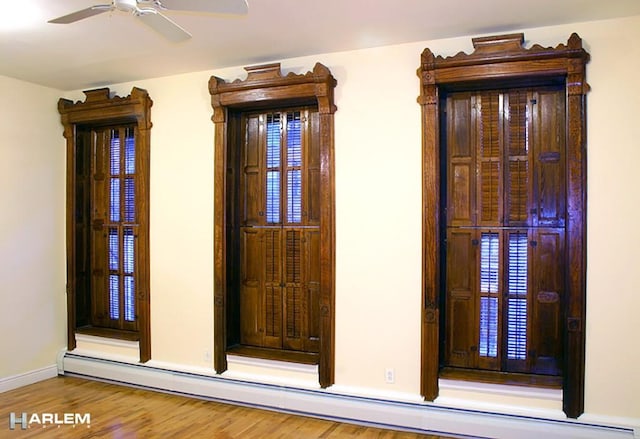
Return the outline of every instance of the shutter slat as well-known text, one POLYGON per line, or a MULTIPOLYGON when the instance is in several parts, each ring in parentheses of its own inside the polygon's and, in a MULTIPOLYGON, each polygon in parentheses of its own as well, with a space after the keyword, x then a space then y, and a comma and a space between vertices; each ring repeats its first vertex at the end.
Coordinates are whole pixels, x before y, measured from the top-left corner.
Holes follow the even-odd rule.
POLYGON ((302 145, 302 124, 300 111, 296 111, 287 113, 287 140, 286 145, 287 167, 287 223, 300 223, 302 220, 302 160, 303 156, 302 145))
POLYGON ((266 219, 267 223, 280 223, 280 211, 281 195, 280 191, 281 169, 281 127, 279 114, 267 114, 266 135, 266 162, 267 170, 266 193, 266 219))
POLYGON ((507 287, 508 291, 507 330, 507 360, 525 360, 527 357, 527 304, 528 282, 528 240, 527 233, 523 232, 509 233, 508 256, 508 272, 507 287))
POLYGON ((500 133, 500 124, 502 120, 500 113, 500 94, 495 92, 480 93, 477 103, 478 123, 477 167, 478 171, 478 198, 477 203, 479 211, 478 225, 501 225, 501 179, 502 153, 500 133))
POLYGON ((520 90, 508 92, 507 136, 508 151, 507 202, 507 219, 510 225, 527 225, 529 217, 529 158, 530 150, 528 130, 530 119, 528 100, 528 92, 520 90))
POLYGON ((135 281, 134 277, 135 273, 135 239, 134 232, 132 227, 124 227, 123 242, 123 270, 124 276, 124 319, 131 322, 135 320, 136 309, 135 308, 135 281))
POLYGON ((495 358, 498 354, 498 308, 499 278, 500 269, 499 268, 500 258, 499 233, 481 233, 480 252, 480 312, 479 343, 479 356, 495 358))

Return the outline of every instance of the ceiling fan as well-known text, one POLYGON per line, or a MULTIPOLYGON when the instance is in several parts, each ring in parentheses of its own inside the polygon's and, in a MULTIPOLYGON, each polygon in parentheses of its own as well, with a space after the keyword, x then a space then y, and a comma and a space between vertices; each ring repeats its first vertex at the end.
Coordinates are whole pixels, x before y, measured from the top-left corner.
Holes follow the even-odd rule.
POLYGON ((158 32, 170 41, 179 42, 191 38, 191 34, 166 16, 160 11, 189 11, 222 14, 243 15, 248 13, 247 0, 112 0, 110 4, 95 5, 51 20, 48 23, 68 24, 103 13, 117 10, 129 13, 138 18, 146 25, 158 32))

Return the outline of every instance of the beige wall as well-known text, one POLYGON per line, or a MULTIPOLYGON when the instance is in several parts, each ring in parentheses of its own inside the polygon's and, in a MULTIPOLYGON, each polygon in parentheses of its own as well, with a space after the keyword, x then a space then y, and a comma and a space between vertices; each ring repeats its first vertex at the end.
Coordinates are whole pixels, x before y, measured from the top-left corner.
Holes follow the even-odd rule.
POLYGON ((28 372, 55 364, 56 354, 65 344, 66 313, 65 306, 65 259, 64 246, 65 168, 64 141, 56 107, 61 92, 0 76, 0 190, 0 378, 28 372))
MULTIPOLYGON (((418 396, 419 390, 421 188, 419 84, 416 73, 422 50, 428 46, 435 54, 452 55, 461 50, 471 52, 470 36, 351 52, 326 54, 280 61, 285 72, 304 73, 318 61, 326 65, 337 79, 335 128, 336 162, 336 386, 362 393, 418 396), (384 368, 395 369, 396 384, 385 384, 384 368)), ((637 72, 640 68, 640 16, 635 18, 524 30, 526 40, 552 46, 566 41, 572 32, 578 32, 592 57, 586 73, 592 89, 588 97, 588 301, 586 407, 587 414, 640 419, 640 381, 636 372, 640 354, 635 336, 640 333, 640 320, 633 315, 640 306, 640 276, 637 251, 640 246, 640 233, 634 217, 640 214, 635 179, 640 153, 634 131, 639 122, 637 72)), ((153 100, 151 145, 151 235, 152 353, 154 360, 190 367, 211 367, 213 316, 212 308, 213 128, 207 82, 212 73, 229 81, 245 75, 240 67, 112 85, 111 89, 126 96, 134 85, 147 89, 153 100)), ((36 227, 61 235, 65 229, 60 219, 63 188, 59 181, 46 197, 28 180, 29 193, 17 201, 26 221, 37 221, 36 227), (28 210, 42 198, 48 199, 46 214, 33 219, 28 210), (55 227, 46 219, 56 212, 55 227)), ((61 284, 63 252, 59 237, 49 260, 24 261, 24 266, 49 273, 61 284)), ((474 408, 483 407, 483 393, 459 390, 448 395, 474 408)), ((55 119, 54 96, 42 103, 42 96, 31 96, 32 104, 50 119, 55 119)), ((513 404, 532 405, 559 410, 559 403, 542 402, 533 397, 516 400, 513 404)), ((60 127, 48 125, 44 138, 60 148, 60 127)), ((9 174, 21 176, 23 166, 18 159, 9 174)), ((51 160, 59 173, 63 156, 55 155, 51 160)), ((84 99, 80 91, 63 93, 67 98, 84 99)), ((34 133, 33 150, 46 149, 34 133)), ((43 301, 54 291, 38 291, 43 301)), ((13 256, 2 250, 3 265, 13 256)), ((42 246, 29 234, 29 246, 42 246)))

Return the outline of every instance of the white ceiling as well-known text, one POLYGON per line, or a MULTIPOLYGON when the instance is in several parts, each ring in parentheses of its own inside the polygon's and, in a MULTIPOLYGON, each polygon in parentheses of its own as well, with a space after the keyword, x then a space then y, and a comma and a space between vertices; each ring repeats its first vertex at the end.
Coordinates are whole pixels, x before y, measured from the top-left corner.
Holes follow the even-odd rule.
POLYGON ((87 89, 109 84, 240 65, 258 64, 292 57, 459 36, 509 32, 527 28, 636 15, 640 15, 640 0, 424 0, 249 0, 249 14, 242 17, 169 11, 166 15, 190 32, 194 38, 182 43, 170 43, 131 16, 121 12, 106 13, 68 25, 48 24, 48 20, 97 4, 109 3, 109 0, 0 0, 0 74, 63 90, 87 89))

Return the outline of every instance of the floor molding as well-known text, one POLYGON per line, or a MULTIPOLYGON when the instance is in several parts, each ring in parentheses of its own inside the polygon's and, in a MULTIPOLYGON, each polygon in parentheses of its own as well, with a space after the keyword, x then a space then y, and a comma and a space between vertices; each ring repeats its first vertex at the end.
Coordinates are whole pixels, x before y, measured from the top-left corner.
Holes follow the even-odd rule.
POLYGON ((563 420, 547 419, 441 407, 425 402, 407 402, 340 394, 333 392, 329 389, 302 389, 280 385, 246 382, 218 375, 202 374, 84 356, 68 352, 61 355, 59 368, 63 374, 85 377, 200 398, 327 419, 423 433, 462 437, 538 439, 542 436, 546 439, 634 439, 634 428, 621 426, 587 423, 570 419, 563 420))
POLYGON ((56 364, 24 373, 3 378, 0 378, 0 393, 1 393, 32 384, 54 377, 58 375, 58 368, 56 364))

